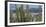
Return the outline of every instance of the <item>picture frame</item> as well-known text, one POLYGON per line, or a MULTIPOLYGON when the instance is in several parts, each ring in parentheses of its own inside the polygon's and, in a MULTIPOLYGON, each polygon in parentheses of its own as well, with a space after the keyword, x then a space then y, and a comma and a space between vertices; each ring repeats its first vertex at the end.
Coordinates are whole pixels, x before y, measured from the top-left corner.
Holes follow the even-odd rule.
MULTIPOLYGON (((5 1, 5 26, 25 26, 25 25, 42 25, 42 24, 45 24, 45 3, 42 2, 28 2, 28 1, 5 1), (26 10, 24 11, 26 13, 26 12, 28 13, 27 15, 29 15, 30 14, 30 12, 29 13, 26 11, 27 10, 27 8, 29 9, 31 7, 31 9, 32 9, 32 6, 34 8, 33 10, 28 10, 32 12, 34 12, 34 13, 31 13, 33 15, 34 14, 33 19, 29 21, 29 20, 27 20, 28 18, 27 18, 28 16, 26 18, 27 21, 24 20, 23 22, 21 19, 20 21, 13 21, 14 19, 11 22, 9 21, 10 20, 10 17, 9 16, 11 15, 11 13, 9 13, 9 9, 11 9, 10 12, 11 12, 11 10, 13 10, 14 9, 14 6, 16 8, 15 5, 17 4, 18 6, 21 6, 20 4, 22 4, 22 7, 21 8, 23 7, 24 9, 26 9, 26 10), (37 22, 38 19, 42 17, 42 19, 39 20, 43 20, 40 22, 39 21, 37 22), (37 16, 38 19, 37 20, 34 19, 36 18, 36 16, 37 16), (37 8, 40 8, 39 10, 37 10, 37 8), (35 12, 34 12, 34 9, 36 9, 35 12), (39 11, 42 13, 39 13, 39 11), (36 12, 36 10, 38 11, 36 12), (37 15, 34 15, 37 14, 37 15), (25 5, 27 5, 25 6, 25 5), (35 6, 37 6, 35 7, 35 6), (39 7, 39 6, 41 6, 39 7), (11 7, 9 8, 9 7, 11 7), (26 8, 26 7, 28 7, 26 8), (38 7, 36 8, 36 7, 38 7), (34 13, 36 13, 34 14, 34 13), (40 15, 40 17, 39 16, 40 15), (35 16, 35 18, 34 17, 35 16), (40 7, 41 7, 41 8, 40 7), (41 8, 42 8, 42 9, 41 8), (41 10, 40 10, 41 9, 41 10), (39 13, 39 14, 38 13, 39 13), (41 15, 42 14, 42 15, 41 15), (38 18, 39 17, 39 18, 38 18), (35 21, 34 21, 35 20, 35 21), (30 21, 31 21, 31 22, 30 21), (33 22, 34 21, 34 22, 33 22), (35 22, 36 21, 36 22, 35 22)), ((32 17, 30 16, 30 18, 32 17)), ((20 12, 21 12, 21 9, 20 12)), ((13 11, 16 12, 16 11, 13 11)), ((22 14, 25 15, 25 14, 22 14)), ((23 10, 22 11, 23 11, 23 10)), ((15 14, 14 14, 15 15, 15 14)), ((22 16, 21 16, 22 17, 22 16)))

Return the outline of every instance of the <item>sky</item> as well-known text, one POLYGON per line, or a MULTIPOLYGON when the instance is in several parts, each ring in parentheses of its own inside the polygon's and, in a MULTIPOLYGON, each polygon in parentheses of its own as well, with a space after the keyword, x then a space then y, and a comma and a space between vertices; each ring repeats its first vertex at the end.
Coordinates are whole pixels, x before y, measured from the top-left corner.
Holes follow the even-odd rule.
MULTIPOLYGON (((15 4, 10 4, 10 10, 16 10, 16 5, 15 4)), ((30 8, 39 8, 41 6, 39 5, 28 5, 30 10, 30 8)), ((26 9, 26 5, 22 5, 25 6, 22 8, 26 9)), ((19 4, 17 4, 18 7, 22 6, 19 4)))
POLYGON ((10 4, 10 10, 15 10, 16 8, 15 4, 10 4))

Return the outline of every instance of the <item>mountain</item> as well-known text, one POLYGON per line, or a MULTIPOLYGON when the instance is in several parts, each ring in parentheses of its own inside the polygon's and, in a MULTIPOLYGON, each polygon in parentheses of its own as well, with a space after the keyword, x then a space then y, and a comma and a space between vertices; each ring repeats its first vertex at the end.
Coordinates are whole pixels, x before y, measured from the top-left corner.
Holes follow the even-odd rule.
POLYGON ((35 13, 42 12, 42 8, 30 8, 29 11, 35 13))

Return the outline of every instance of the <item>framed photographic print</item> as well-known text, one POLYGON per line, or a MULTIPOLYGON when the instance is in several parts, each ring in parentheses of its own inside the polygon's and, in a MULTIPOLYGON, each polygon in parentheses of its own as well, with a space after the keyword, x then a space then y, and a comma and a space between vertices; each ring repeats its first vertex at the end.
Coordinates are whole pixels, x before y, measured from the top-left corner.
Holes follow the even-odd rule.
POLYGON ((38 25, 45 24, 45 3, 41 2, 32 2, 20 1, 9 1, 5 2, 5 21, 6 23, 4 24, 10 26, 13 25, 17 26, 18 24, 18 26, 21 25, 19 26, 23 25, 21 26, 26 25, 38 25))

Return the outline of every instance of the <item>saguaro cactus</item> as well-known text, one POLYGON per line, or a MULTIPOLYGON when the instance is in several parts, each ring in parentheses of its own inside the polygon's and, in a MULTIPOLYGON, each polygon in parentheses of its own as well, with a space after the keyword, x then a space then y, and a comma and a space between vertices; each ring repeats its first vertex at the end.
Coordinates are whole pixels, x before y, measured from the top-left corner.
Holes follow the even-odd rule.
POLYGON ((19 11, 16 5, 16 13, 17 19, 16 19, 18 23, 19 19, 19 11))
POLYGON ((24 14, 25 16, 23 9, 23 5, 21 5, 21 7, 19 8, 20 14, 20 18, 22 23, 24 20, 24 14))

